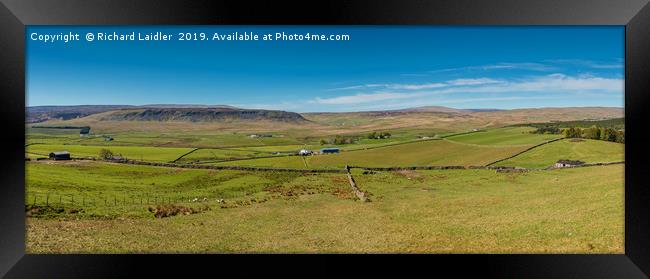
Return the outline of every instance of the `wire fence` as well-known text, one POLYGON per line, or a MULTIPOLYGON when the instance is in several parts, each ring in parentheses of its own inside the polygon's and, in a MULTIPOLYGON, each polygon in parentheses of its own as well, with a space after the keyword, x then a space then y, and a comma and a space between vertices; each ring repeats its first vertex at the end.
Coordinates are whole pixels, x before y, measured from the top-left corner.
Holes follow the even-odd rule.
POLYGON ((80 194, 41 193, 27 193, 25 203, 25 205, 38 206, 67 207, 71 208, 86 207, 116 207, 139 206, 145 206, 166 204, 179 203, 177 204, 192 203, 221 202, 226 198, 234 198, 238 195, 224 195, 218 198, 212 197, 210 198, 187 195, 167 196, 142 194, 140 195, 94 195, 92 196, 80 194))

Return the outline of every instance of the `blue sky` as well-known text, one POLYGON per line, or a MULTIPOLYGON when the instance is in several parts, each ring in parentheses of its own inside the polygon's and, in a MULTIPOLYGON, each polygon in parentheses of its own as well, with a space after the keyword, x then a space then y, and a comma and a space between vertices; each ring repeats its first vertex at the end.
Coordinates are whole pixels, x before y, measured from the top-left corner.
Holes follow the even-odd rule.
POLYGON ((438 27, 416 26, 390 27, 302 27, 280 26, 251 27, 239 26, 55 27, 34 26, 27 29, 27 106, 48 105, 117 104, 139 105, 150 104, 191 104, 230 105, 246 108, 280 109, 299 112, 380 110, 436 105, 458 108, 498 108, 502 109, 542 107, 600 106, 624 107, 624 27, 438 27), (148 33, 157 31, 173 34, 176 38, 178 32, 204 32, 211 38, 213 33, 225 34, 250 31, 260 34, 282 32, 291 33, 350 34, 350 41, 85 41, 84 36, 87 32, 148 33), (70 32, 80 33, 81 41, 47 43, 31 40, 29 34, 56 34, 70 32))

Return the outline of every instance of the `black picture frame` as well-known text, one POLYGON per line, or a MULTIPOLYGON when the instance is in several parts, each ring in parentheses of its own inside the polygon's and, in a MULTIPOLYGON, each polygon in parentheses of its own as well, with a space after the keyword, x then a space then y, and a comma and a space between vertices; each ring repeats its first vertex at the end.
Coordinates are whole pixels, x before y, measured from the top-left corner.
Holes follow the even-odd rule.
POLYGON ((402 276, 414 271, 424 271, 431 275, 453 272, 454 276, 478 274, 482 277, 513 278, 647 278, 650 273, 650 196, 649 147, 650 137, 642 131, 647 126, 650 85, 650 7, 647 0, 609 1, 605 0, 539 1, 530 0, 382 1, 359 1, 286 3, 275 1, 252 3, 248 1, 184 1, 150 0, 133 1, 70 0, 48 1, 26 0, 1 0, 0 11, 0 113, 4 128, 0 135, 4 154, 0 171, 0 275, 9 278, 30 278, 123 277, 164 274, 182 269, 186 277, 198 271, 222 272, 236 270, 248 275, 282 272, 287 264, 309 270, 306 276, 323 275, 329 271, 335 276, 339 267, 352 267, 355 273, 377 272, 383 274, 393 271, 402 276), (150 24, 176 24, 279 25, 365 25, 388 24, 461 25, 625 25, 625 112, 627 137, 625 175, 625 254, 615 255, 430 255, 394 256, 368 255, 362 259, 345 256, 315 255, 306 257, 288 256, 232 255, 25 255, 24 175, 25 167, 23 150, 25 141, 25 25, 146 25, 150 24), (254 268, 242 266, 252 262, 256 263, 254 268))

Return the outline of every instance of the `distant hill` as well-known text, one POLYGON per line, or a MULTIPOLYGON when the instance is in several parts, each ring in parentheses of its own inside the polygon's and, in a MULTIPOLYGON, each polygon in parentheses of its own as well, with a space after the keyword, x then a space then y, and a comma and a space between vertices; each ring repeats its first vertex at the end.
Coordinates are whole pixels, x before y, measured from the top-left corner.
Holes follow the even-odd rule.
POLYGON ((146 104, 148 105, 143 105, 139 107, 150 108, 219 108, 236 109, 240 109, 238 108, 233 106, 225 105, 207 105, 187 104, 146 104))
POLYGON ((348 112, 299 113, 275 110, 245 109, 222 105, 199 105, 154 104, 142 106, 104 106, 34 107, 28 108, 28 121, 37 122, 42 126, 90 126, 97 132, 149 131, 153 132, 188 131, 211 129, 222 131, 297 131, 306 135, 325 134, 346 134, 363 133, 367 131, 389 131, 401 129, 413 129, 436 132, 453 132, 530 123, 547 123, 561 121, 577 121, 610 119, 624 117, 624 109, 620 107, 580 107, 515 109, 511 110, 483 109, 461 109, 433 106, 396 110, 348 112))
POLYGON ((121 105, 76 105, 74 106, 35 106, 26 108, 26 123, 37 123, 52 120, 66 120, 84 117, 90 115, 115 110, 133 107, 135 106, 121 105))
POLYGON ((177 120, 200 121, 211 121, 228 118, 255 119, 267 118, 282 121, 299 121, 304 120, 300 115, 293 113, 275 111, 255 110, 248 110, 226 105, 204 105, 182 104, 149 104, 140 106, 124 105, 84 105, 62 106, 35 106, 26 108, 26 123, 38 123, 53 120, 69 120, 86 117, 91 115, 117 111, 108 118, 103 119, 120 120, 177 120), (125 112, 119 112, 122 110, 129 110, 125 112))
POLYGON ((465 111, 476 112, 492 112, 503 111, 503 109, 495 109, 486 108, 482 109, 464 109, 465 111))
POLYGON ((155 107, 131 109, 124 109, 115 111, 102 115, 98 120, 105 121, 179 121, 202 122, 225 121, 250 120, 264 120, 295 123, 308 121, 298 113, 274 110, 240 109, 226 106, 220 107, 211 107, 199 108, 195 107, 189 108, 163 108, 155 107))
POLYGON ((410 108, 406 109, 394 110, 392 111, 401 112, 429 112, 448 113, 465 114, 473 112, 471 110, 459 109, 441 106, 423 106, 421 107, 410 108))

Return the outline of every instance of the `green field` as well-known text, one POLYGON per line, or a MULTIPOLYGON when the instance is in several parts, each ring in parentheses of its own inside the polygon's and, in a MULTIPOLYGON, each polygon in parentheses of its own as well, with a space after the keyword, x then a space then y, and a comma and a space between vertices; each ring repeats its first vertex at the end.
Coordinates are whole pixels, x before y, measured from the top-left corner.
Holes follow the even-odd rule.
POLYGON ((274 154, 270 152, 262 152, 249 150, 235 149, 199 149, 184 156, 179 160, 175 162, 180 163, 192 163, 210 161, 219 161, 236 159, 247 158, 251 158, 265 156, 271 156, 274 154))
POLYGON ((429 140, 364 150, 341 152, 340 154, 318 155, 304 157, 308 166, 306 167, 300 157, 267 158, 218 163, 215 165, 232 165, 266 167, 287 168, 295 167, 302 168, 343 168, 345 165, 371 167, 418 166, 446 165, 477 166, 486 164, 500 158, 504 158, 523 150, 529 146, 482 146, 461 144, 443 140, 429 140))
POLYGON ((347 191, 348 184, 331 183, 326 174, 319 176, 319 181, 309 181, 313 176, 288 173, 200 170, 144 166, 86 161, 87 162, 28 163, 26 168, 28 189, 26 199, 26 204, 60 204, 76 208, 84 208, 84 217, 106 217, 126 215, 131 216, 141 216, 147 213, 140 204, 163 203, 163 199, 177 203, 185 203, 195 198, 201 201, 205 199, 213 204, 218 199, 236 200, 244 197, 263 198, 259 194, 279 185, 294 183, 302 189, 311 183, 318 186, 318 190, 322 191, 343 185, 347 191))
POLYGON ((562 137, 561 135, 551 135, 533 134, 529 132, 536 130, 534 128, 526 127, 509 127, 504 128, 481 131, 474 133, 467 134, 449 137, 446 139, 450 140, 465 143, 484 145, 522 145, 537 144, 546 141, 562 137))
POLYGON ((50 152, 59 151, 69 151, 72 157, 99 157, 99 153, 101 149, 109 149, 116 155, 120 154, 128 159, 149 161, 156 162, 167 162, 172 161, 184 154, 193 150, 193 148, 177 148, 159 147, 137 146, 112 146, 108 147, 104 146, 72 145, 33 144, 26 147, 26 153, 43 157, 47 157, 50 152))
MULTIPOLYGON (((372 201, 365 203, 358 201, 345 174, 197 169, 135 165, 86 160, 56 161, 26 162, 26 206, 36 206, 27 221, 27 253, 220 253, 279 252, 444 253, 623 253, 623 165, 533 171, 525 173, 498 173, 493 170, 445 170, 377 172, 365 174, 360 169, 352 169, 357 185, 372 201), (200 208, 203 212, 158 219, 148 210, 161 204, 200 208)), ((103 123, 115 141, 104 141, 102 136, 80 137, 76 131, 28 128, 26 158, 42 158, 54 151, 69 151, 74 158, 98 157, 101 149, 106 148, 129 159, 153 162, 175 162, 181 164, 306 169, 341 169, 346 165, 363 167, 460 166, 482 166, 514 155, 528 148, 561 136, 532 134, 530 127, 495 128, 468 133, 476 125, 469 122, 456 127, 447 122, 443 128, 429 129, 425 127, 383 129, 383 125, 392 125, 390 116, 374 121, 371 115, 361 114, 354 121, 314 113, 313 120, 338 126, 318 133, 304 129, 273 130, 271 138, 252 138, 248 135, 262 132, 222 130, 218 125, 191 124, 185 133, 166 128, 183 123, 152 122, 152 131, 138 130, 142 123, 129 123, 124 128, 115 123, 103 123), (302 149, 317 151, 325 146, 341 148, 340 154, 304 156, 286 156, 302 149), (319 145, 320 139, 332 139, 337 135, 359 138, 354 144, 319 145), (392 132, 389 139, 366 139, 365 132, 374 130, 392 132), (380 130, 367 128, 372 123, 383 123, 380 130)), ((543 169, 560 159, 581 160, 589 163, 624 161, 624 145, 606 141, 564 139, 537 147, 495 165, 543 169)), ((411 120, 402 118, 401 125, 411 120)))
POLYGON ((300 156, 282 156, 275 158, 264 158, 243 160, 231 161, 215 163, 208 163, 208 165, 223 166, 240 166, 253 167, 276 168, 288 168, 303 169, 307 169, 311 168, 306 162, 304 158, 300 156))
POLYGON ((565 139, 563 140, 546 144, 508 160, 497 163, 496 166, 514 166, 528 168, 539 168, 548 167, 563 159, 568 160, 578 160, 590 163, 595 163, 618 162, 624 161, 624 144, 597 140, 579 140, 565 139))
MULTIPOLYGON (((159 219, 153 218, 144 205, 120 206, 89 205, 82 207, 77 199, 76 206, 85 212, 50 218, 29 218, 27 222, 27 253, 162 253, 328 252, 485 253, 623 253, 623 165, 604 166, 523 173, 498 173, 488 170, 454 170, 383 172, 365 175, 355 172, 357 183, 370 197, 371 203, 355 201, 344 174, 321 174, 311 175, 198 170, 122 165, 96 162, 40 163, 27 164, 28 193, 44 193, 53 191, 99 197, 115 192, 126 192, 135 197, 149 193, 173 196, 207 197, 211 210, 196 214, 159 219), (228 202, 239 200, 252 201, 230 208, 221 208, 215 200, 221 196, 228 202)), ((34 197, 28 194, 27 203, 34 197)))

